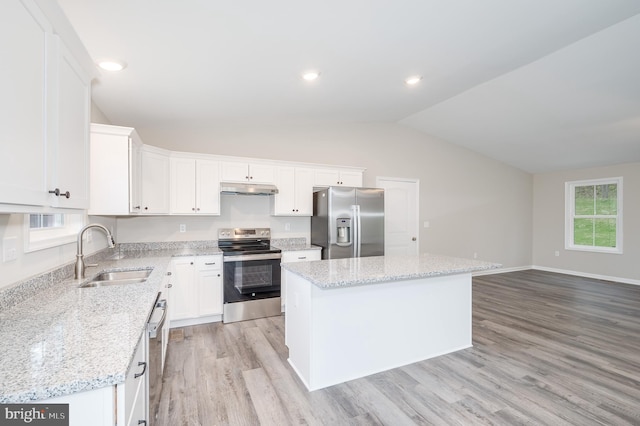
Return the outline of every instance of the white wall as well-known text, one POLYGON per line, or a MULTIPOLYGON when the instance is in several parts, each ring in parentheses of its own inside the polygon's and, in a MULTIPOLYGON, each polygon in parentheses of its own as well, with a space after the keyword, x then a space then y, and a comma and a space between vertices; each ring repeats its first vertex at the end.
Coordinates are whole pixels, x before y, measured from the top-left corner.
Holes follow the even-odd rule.
MULTIPOLYGON (((205 135, 162 125, 137 129, 145 143, 173 150, 340 165, 366 167, 364 185, 374 187, 376 175, 420 179, 420 224, 429 220, 431 228, 420 227, 420 250, 429 252, 470 258, 476 252, 479 258, 503 263, 505 267, 520 267, 531 265, 532 197, 532 175, 467 150, 435 139, 415 130, 394 124, 363 123, 338 125, 276 126, 211 128, 205 135)), ((282 228, 283 219, 267 217, 264 207, 265 216, 254 222, 248 219, 242 208, 224 213, 221 218, 179 218, 173 217, 118 219, 118 238, 122 241, 137 240, 153 241, 213 238, 218 227, 235 226, 237 220, 250 226, 271 225, 275 237, 288 237, 282 228), (184 223, 196 234, 177 234, 178 223, 184 223)), ((297 218, 291 218, 291 224, 295 223, 295 236, 302 231, 308 237, 308 222, 298 225, 297 218)))
POLYGON ((640 258, 640 185, 640 163, 631 163, 622 165, 539 174, 534 176, 533 245, 533 265, 544 268, 578 272, 600 276, 640 281, 640 268, 637 263, 640 258), (614 177, 623 176, 623 254, 611 254, 564 250, 565 197, 565 182, 570 181, 614 177), (559 251, 560 256, 555 257, 555 251, 559 251))

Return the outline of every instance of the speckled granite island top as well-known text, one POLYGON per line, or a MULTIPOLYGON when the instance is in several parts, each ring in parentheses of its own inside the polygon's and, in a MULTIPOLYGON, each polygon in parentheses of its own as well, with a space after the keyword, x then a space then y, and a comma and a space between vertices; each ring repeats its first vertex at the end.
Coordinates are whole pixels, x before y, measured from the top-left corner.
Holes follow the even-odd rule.
POLYGON ((384 256, 327 260, 282 264, 283 268, 304 278, 313 284, 320 288, 326 289, 365 285, 385 282, 405 280, 472 272, 500 268, 500 264, 482 261, 428 254, 422 254, 415 256, 384 256))
POLYGON ((97 268, 88 268, 86 274, 87 279, 104 270, 154 269, 146 282, 97 288, 79 288, 79 281, 66 278, 43 290, 39 290, 32 296, 0 311, 0 403, 20 403, 71 394, 124 382, 130 363, 143 332, 172 256, 220 254, 215 248, 207 250, 161 250, 128 252, 123 256, 100 261, 97 268))

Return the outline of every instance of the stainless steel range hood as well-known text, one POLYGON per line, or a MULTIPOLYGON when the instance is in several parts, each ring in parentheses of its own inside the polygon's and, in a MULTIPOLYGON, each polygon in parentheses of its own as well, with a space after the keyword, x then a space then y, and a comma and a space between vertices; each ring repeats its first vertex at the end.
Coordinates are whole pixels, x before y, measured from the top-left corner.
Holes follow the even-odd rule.
POLYGON ((246 195, 273 195, 278 193, 278 189, 275 185, 267 184, 239 183, 233 182, 220 182, 220 192, 223 194, 246 195))

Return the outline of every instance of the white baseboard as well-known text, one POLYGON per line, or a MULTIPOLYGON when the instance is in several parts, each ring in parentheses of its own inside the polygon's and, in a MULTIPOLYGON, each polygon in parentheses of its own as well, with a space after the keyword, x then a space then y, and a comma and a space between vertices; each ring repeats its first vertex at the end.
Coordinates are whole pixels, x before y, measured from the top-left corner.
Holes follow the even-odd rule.
POLYGON ((534 270, 539 270, 549 272, 558 273, 595 279, 616 282, 635 285, 640 285, 640 280, 602 275, 554 268, 532 265, 526 266, 494 269, 490 270, 479 271, 472 273, 472 276, 477 276, 497 274, 527 270, 533 269, 534 270))
POLYGON ((588 273, 547 267, 533 265, 531 269, 564 274, 578 276, 582 277, 615 282, 623 283, 627 284, 640 285, 640 280, 618 277, 595 274, 588 273))
POLYGON ((176 328, 189 326, 207 323, 216 322, 222 322, 222 315, 212 315, 208 316, 193 318, 174 320, 170 320, 170 328, 176 328))
POLYGON ((533 269, 533 266, 529 265, 525 266, 506 268, 493 269, 487 270, 477 271, 472 273, 472 276, 476 276, 489 275, 521 271, 526 270, 533 269))

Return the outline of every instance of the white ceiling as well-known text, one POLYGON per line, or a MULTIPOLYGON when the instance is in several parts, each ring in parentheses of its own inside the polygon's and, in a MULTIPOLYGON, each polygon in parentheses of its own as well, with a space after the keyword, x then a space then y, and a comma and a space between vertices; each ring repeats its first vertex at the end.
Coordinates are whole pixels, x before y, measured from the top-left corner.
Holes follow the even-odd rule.
POLYGON ((58 0, 94 59, 113 57, 127 61, 128 67, 121 74, 103 72, 92 88, 94 102, 114 124, 149 128, 160 123, 186 129, 209 128, 219 125, 378 122, 398 122, 534 173, 556 170, 640 161, 640 0, 378 0, 274 1, 252 0, 58 0), (318 69, 322 76, 311 84, 299 77, 307 69, 318 69), (413 73, 424 76, 418 87, 407 87, 402 80, 413 73))

